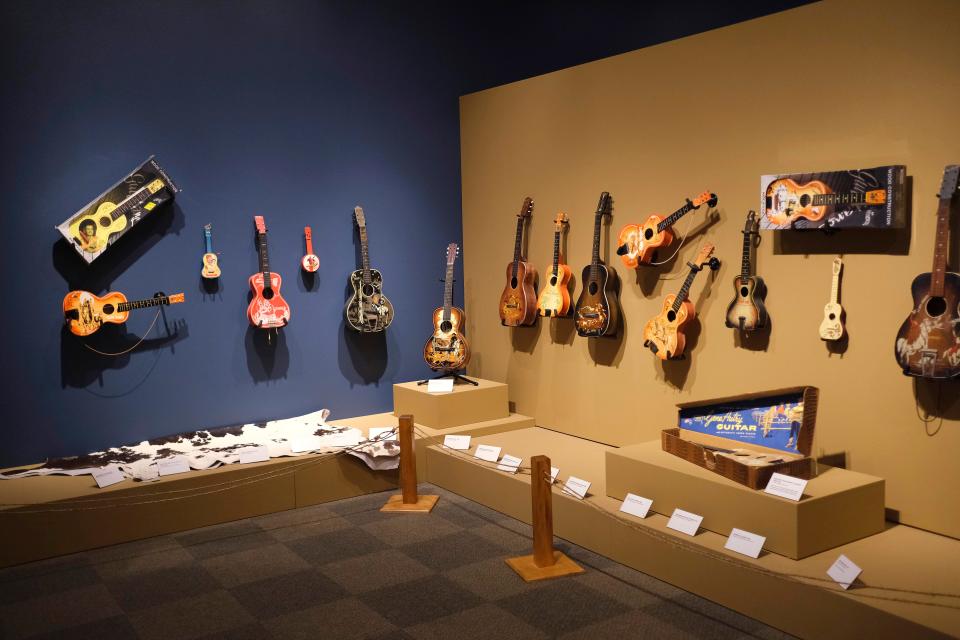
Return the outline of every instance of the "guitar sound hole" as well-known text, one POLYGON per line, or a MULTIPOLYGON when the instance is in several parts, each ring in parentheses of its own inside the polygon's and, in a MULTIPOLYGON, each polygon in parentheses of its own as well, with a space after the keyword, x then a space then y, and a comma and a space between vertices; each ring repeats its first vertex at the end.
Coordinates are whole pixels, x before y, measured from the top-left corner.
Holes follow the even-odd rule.
POLYGON ((598 286, 597 283, 591 282, 589 285, 588 289, 591 296, 596 294, 598 290, 598 286))
POLYGON ((647 241, 648 240, 652 239, 654 232, 651 228, 647 228, 644 232, 644 237, 647 241))
POLYGON ((518 281, 516 277, 515 277, 511 279, 511 288, 516 288, 518 283, 518 281))
POLYGON ((450 331, 452 327, 452 323, 449 321, 445 321, 441 322, 440 327, 441 331, 445 332, 449 332, 450 331))
POLYGON ((836 315, 834 313, 830 313, 828 317, 832 321, 836 319, 836 315))
POLYGON ((272 289, 266 288, 265 290, 264 288, 262 295, 265 299, 270 300, 274 295, 274 291, 273 293, 272 289))
POLYGON ((942 297, 932 297, 927 300, 926 308, 927 314, 931 317, 937 317, 943 314, 946 310, 946 300, 942 297))
POLYGON ((741 297, 747 297, 749 292, 748 287, 744 286, 740 288, 741 297))
POLYGON ((103 313, 108 315, 113 313, 114 311, 114 306, 111 304, 105 304, 102 308, 103 313))
POLYGON ((369 284, 363 286, 362 291, 364 295, 368 297, 373 295, 374 291, 374 289, 373 285, 369 284))
POLYGON ((105 216, 100 219, 99 223, 101 227, 109 227, 111 223, 111 219, 105 216))
POLYGON ((552 276, 550 280, 550 285, 552 286, 556 286, 557 282, 557 278, 556 276, 552 276))
POLYGON ((806 208, 811 202, 811 197, 807 194, 805 194, 800 197, 799 202, 801 206, 802 207, 806 208))
POLYGON ((670 310, 669 312, 668 310, 667 316, 666 316, 669 322, 673 322, 676 318, 676 314, 674 311, 670 310))

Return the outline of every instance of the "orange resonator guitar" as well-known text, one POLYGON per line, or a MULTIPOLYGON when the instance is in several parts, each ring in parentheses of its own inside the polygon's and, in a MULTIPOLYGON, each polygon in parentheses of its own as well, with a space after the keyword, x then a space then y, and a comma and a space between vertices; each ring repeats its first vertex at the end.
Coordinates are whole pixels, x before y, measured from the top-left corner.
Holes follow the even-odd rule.
POLYGON ((859 192, 833 193, 827 185, 820 181, 813 181, 800 185, 790 178, 777 179, 768 186, 765 194, 766 202, 765 214, 770 223, 777 225, 785 225, 800 217, 815 222, 822 219, 830 206, 878 205, 886 203, 886 192, 882 190, 859 192))
POLYGON ((127 320, 130 310, 152 307, 160 305, 176 304, 184 302, 184 294, 180 293, 168 296, 162 293, 157 293, 154 298, 134 301, 128 301, 124 294, 119 292, 112 292, 100 297, 85 291, 72 291, 66 295, 63 301, 63 314, 72 334, 79 336, 87 336, 94 333, 105 323, 122 324, 127 320))
POLYGON ((290 319, 291 313, 289 304, 285 301, 280 292, 282 281, 281 276, 277 273, 270 271, 267 247, 267 230, 263 216, 255 216, 255 221, 257 236, 260 271, 250 276, 249 284, 253 293, 253 297, 248 307, 247 314, 248 319, 254 327, 266 329, 285 327, 290 319))
POLYGON ((674 236, 671 230, 672 226, 682 217, 691 211, 697 209, 705 203, 711 208, 716 206, 718 200, 716 195, 705 191, 693 200, 687 200, 686 204, 670 215, 665 217, 655 214, 651 215, 643 224, 629 224, 622 228, 619 234, 617 251, 626 267, 635 268, 642 264, 649 264, 657 248, 669 246, 673 242, 674 236))

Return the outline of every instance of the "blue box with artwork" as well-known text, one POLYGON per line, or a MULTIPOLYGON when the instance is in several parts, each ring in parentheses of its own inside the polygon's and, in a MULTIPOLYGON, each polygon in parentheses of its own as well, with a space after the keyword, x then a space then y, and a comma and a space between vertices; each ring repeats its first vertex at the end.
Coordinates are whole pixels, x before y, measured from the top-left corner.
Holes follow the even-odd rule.
POLYGON ((805 479, 811 477, 813 470, 811 453, 817 412, 818 390, 811 385, 680 404, 677 427, 662 431, 661 443, 664 450, 754 489, 764 488, 774 472, 805 479))

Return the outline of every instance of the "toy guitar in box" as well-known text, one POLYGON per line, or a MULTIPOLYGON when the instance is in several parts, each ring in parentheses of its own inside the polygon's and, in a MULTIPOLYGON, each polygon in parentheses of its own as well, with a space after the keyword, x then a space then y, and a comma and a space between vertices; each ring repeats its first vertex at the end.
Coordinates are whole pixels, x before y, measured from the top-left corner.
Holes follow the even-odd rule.
POLYGON ((56 227, 87 263, 91 263, 134 226, 160 206, 174 199, 179 190, 152 156, 143 163, 72 216, 56 227))
POLYGON ((811 452, 818 400, 818 388, 805 386, 703 401, 679 404, 678 427, 661 431, 661 442, 663 450, 753 489, 763 489, 774 472, 804 479, 811 478, 813 471, 811 452))

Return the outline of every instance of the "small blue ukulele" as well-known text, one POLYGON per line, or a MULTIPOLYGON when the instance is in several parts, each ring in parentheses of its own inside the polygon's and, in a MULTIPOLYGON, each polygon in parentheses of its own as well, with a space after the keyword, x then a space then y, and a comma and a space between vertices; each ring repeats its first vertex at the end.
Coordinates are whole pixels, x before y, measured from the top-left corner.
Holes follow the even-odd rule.
POLYGON ((202 259, 202 270, 201 274, 203 278, 210 279, 215 279, 220 277, 221 271, 218 265, 218 256, 213 252, 212 245, 212 225, 208 223, 204 227, 205 247, 206 251, 202 259))

